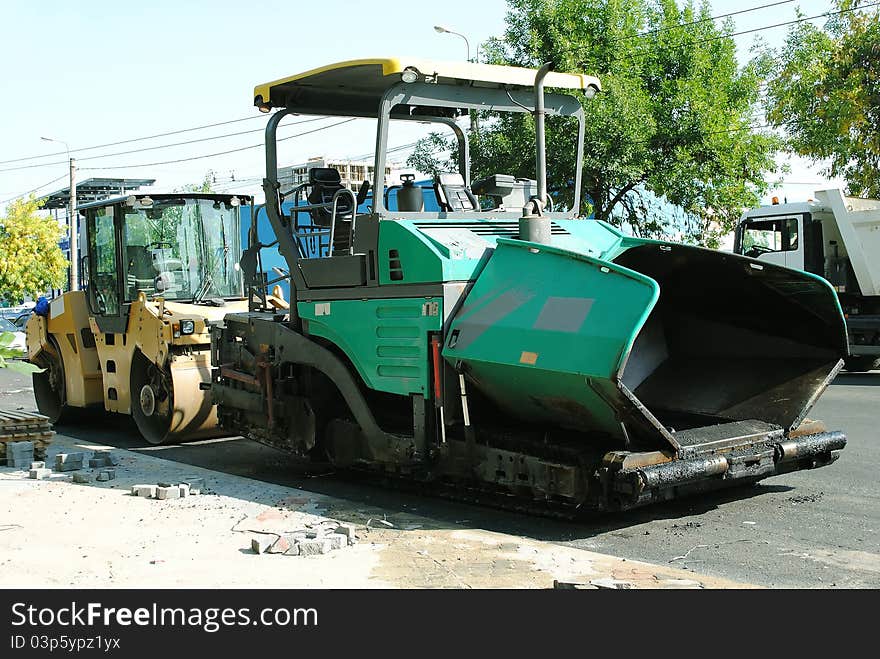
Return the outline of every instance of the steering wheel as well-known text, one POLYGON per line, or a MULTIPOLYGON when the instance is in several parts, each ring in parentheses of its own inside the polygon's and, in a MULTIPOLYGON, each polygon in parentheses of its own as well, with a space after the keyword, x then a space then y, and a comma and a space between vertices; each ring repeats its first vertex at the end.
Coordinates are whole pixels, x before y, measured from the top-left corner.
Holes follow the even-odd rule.
POLYGON ((761 254, 773 252, 774 250, 768 247, 761 245, 753 245, 746 251, 745 255, 753 258, 758 256, 761 254))

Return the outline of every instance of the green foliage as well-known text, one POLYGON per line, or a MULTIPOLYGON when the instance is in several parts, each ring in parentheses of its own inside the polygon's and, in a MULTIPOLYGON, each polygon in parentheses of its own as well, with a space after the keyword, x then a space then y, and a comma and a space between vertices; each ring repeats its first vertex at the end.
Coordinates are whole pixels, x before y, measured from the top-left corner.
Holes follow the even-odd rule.
POLYGON ((835 0, 836 8, 844 12, 830 17, 822 28, 807 22, 792 27, 780 51, 768 50, 762 56, 773 65, 773 74, 769 79, 767 99, 768 116, 771 121, 785 125, 789 147, 798 154, 817 160, 830 161, 824 172, 828 176, 845 178, 850 194, 880 197, 880 59, 880 10, 857 11, 861 0, 835 0))
POLYGON ((13 201, 7 208, 6 217, 0 218, 0 298, 12 304, 20 303, 28 295, 34 298, 50 289, 62 287, 66 280, 67 261, 58 245, 63 230, 52 217, 42 217, 39 213, 39 202, 32 197, 13 201))
POLYGON ((214 173, 212 170, 206 172, 201 184, 187 184, 173 190, 175 192, 206 193, 213 193, 214 173))
POLYGON ((14 334, 10 332, 2 332, 0 335, 0 368, 7 368, 11 370, 26 374, 37 372, 44 370, 29 362, 21 361, 18 360, 26 355, 20 350, 9 346, 14 339, 14 334))
MULTIPOLYGON (((712 246, 734 227, 744 207, 755 206, 766 189, 765 173, 775 171, 774 157, 780 141, 772 134, 751 129, 763 73, 760 61, 741 67, 736 64, 734 40, 724 37, 733 25, 720 28, 711 21, 680 27, 712 15, 708 2, 697 7, 691 0, 679 8, 674 0, 509 0, 506 33, 485 45, 486 60, 495 63, 534 67, 551 60, 558 71, 590 73, 599 76, 604 90, 594 100, 583 99, 586 116, 586 148, 582 192, 591 200, 595 217, 626 227, 637 235, 656 236, 685 230, 687 240, 712 246), (687 220, 685 227, 676 226, 670 204, 681 208, 687 220)), ((534 124, 528 114, 483 118, 481 133, 471 140, 474 178, 498 172, 534 178, 534 124)), ((570 205, 574 194, 568 182, 573 178, 576 131, 573 120, 549 119, 547 123, 548 187, 560 205, 570 205)))

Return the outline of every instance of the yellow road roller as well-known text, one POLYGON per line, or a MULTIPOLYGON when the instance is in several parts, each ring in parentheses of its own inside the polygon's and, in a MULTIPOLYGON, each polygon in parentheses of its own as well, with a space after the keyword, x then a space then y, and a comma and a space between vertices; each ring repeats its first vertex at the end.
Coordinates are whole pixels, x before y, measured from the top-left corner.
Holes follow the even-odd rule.
POLYGON ((82 290, 70 291, 51 300, 46 309, 33 314, 26 325, 28 360, 44 369, 32 376, 38 410, 60 424, 87 409, 132 415, 144 439, 156 445, 221 435, 214 404, 200 385, 211 380, 209 326, 230 312, 248 311, 241 275, 241 207, 251 199, 230 194, 135 194, 82 205, 78 208, 82 229, 82 290))

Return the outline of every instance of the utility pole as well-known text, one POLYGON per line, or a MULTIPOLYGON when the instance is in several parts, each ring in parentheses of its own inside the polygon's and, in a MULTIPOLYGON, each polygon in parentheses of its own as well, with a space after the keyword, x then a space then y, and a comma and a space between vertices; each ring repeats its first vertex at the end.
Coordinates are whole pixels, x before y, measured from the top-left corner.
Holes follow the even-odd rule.
POLYGON ((74 158, 70 158, 69 163, 70 167, 69 174, 70 200, 69 201, 68 221, 70 234, 69 238, 70 260, 70 290, 74 291, 79 289, 78 231, 78 217, 76 209, 77 204, 76 181, 76 162, 74 158))
POLYGON ((47 137, 40 137, 43 141, 60 143, 64 145, 69 159, 69 193, 68 220, 70 264, 69 290, 74 291, 79 289, 79 266, 78 243, 78 217, 76 211, 77 200, 76 185, 76 168, 75 159, 70 156, 69 146, 65 141, 47 137))

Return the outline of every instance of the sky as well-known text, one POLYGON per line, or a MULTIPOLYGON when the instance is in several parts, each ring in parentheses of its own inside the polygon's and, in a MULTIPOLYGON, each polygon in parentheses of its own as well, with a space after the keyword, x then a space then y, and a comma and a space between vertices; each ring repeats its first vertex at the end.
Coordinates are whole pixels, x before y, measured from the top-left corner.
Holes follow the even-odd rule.
MULTIPOLYGON (((209 171, 216 177, 216 189, 249 193, 263 176, 262 129, 267 119, 252 106, 254 85, 338 61, 360 58, 408 55, 436 59, 467 59, 465 40, 455 35, 435 33, 433 25, 443 25, 467 36, 471 48, 504 31, 505 0, 446 0, 441 3, 400 3, 335 0, 328 12, 328 3, 260 0, 155 0, 145 3, 93 0, 87 2, 3 0, 0 17, 5 28, 0 44, 0 161, 39 157, 0 164, 0 213, 10 198, 33 189, 42 195, 68 186, 67 148, 77 160, 79 181, 92 177, 156 178, 156 191, 201 182, 209 171), (233 122, 211 128, 80 152, 75 150, 221 122, 233 122), (168 164, 158 163, 250 147, 230 154, 168 164), (128 154, 120 153, 192 140, 204 141, 128 154), (204 138, 245 132, 220 139, 204 138), (43 141, 42 136, 67 143, 43 141)), ((279 145, 279 165, 297 164, 313 156, 358 157, 374 151, 374 121, 359 119, 344 125, 291 139, 279 145)), ((738 32, 794 19, 797 6, 808 17, 830 10, 829 0, 800 0, 732 17, 738 32)), ((842 184, 821 178, 819 166, 802 159, 789 159, 792 170, 785 186, 770 193, 793 201, 811 198, 813 190, 842 184)), ((741 62, 746 60, 757 35, 773 46, 782 44, 787 26, 735 37, 741 62)), ((715 16, 766 4, 774 0, 716 0, 710 4, 715 16)), ((393 125, 388 146, 412 143, 424 130, 422 126, 393 125)), ((280 137, 334 124, 337 118, 279 129, 280 137)))

